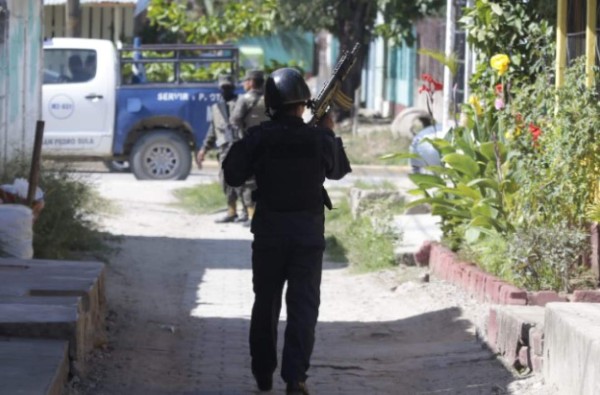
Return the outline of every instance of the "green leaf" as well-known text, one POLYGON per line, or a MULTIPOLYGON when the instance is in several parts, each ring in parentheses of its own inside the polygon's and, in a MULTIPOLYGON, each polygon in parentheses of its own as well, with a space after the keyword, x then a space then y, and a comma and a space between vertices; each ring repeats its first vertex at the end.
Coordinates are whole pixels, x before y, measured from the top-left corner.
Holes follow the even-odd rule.
POLYGON ((472 244, 479 240, 481 233, 480 229, 476 227, 468 227, 465 233, 465 241, 467 241, 467 243, 472 244))
POLYGON ((482 197, 480 192, 460 182, 455 188, 443 188, 442 191, 446 193, 452 194, 458 196, 469 198, 473 200, 478 200, 482 197))
POLYGON ((511 194, 516 192, 519 190, 519 186, 514 180, 508 179, 503 181, 500 185, 500 189, 502 192, 509 193, 511 194))
POLYGON ((453 76, 457 74, 459 64, 458 63, 458 59, 457 55, 453 52, 449 57, 442 51, 438 51, 426 48, 418 49, 418 53, 422 55, 428 56, 435 60, 444 66, 448 68, 453 76))
POLYGON ((474 218, 473 219, 469 224, 468 226, 471 227, 475 227, 475 226, 479 227, 488 228, 486 229, 496 228, 497 224, 497 222, 491 218, 486 216, 479 215, 474 218))
POLYGON ((503 14, 503 10, 501 6, 497 3, 491 3, 491 8, 494 13, 499 16, 502 16, 503 14))
POLYGON ((415 184, 422 188, 426 189, 434 187, 442 188, 446 186, 445 181, 441 177, 434 175, 413 173, 408 176, 411 181, 415 184))
POLYGON ((477 178, 477 179, 470 181, 467 185, 470 187, 477 185, 479 186, 494 189, 492 190, 497 191, 499 190, 497 181, 493 179, 489 178, 477 178))
MULTIPOLYGON (((494 142, 486 142, 481 144, 480 149, 481 154, 487 159, 491 161, 495 161, 496 159, 494 144, 494 142)), ((499 141, 495 144, 497 145, 501 163, 505 162, 508 151, 506 147, 502 142, 499 141)))
POLYGON ((484 202, 478 202, 470 211, 472 215, 474 218, 478 217, 482 217, 493 218, 494 214, 494 211, 491 206, 487 204, 484 202))
POLYGON ((421 156, 417 154, 411 153, 389 153, 391 154, 386 154, 379 157, 379 159, 383 160, 398 159, 421 159, 421 156))
POLYGON ((476 161, 470 157, 463 154, 454 153, 446 155, 441 159, 450 166, 460 172, 468 176, 473 178, 477 176, 479 172, 479 167, 476 161))

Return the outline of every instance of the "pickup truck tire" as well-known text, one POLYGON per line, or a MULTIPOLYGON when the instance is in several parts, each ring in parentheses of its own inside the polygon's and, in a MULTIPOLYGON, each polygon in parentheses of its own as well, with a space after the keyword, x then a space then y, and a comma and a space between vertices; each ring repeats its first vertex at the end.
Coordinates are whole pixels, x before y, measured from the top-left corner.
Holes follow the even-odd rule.
POLYGON ((137 179, 144 180, 185 180, 190 173, 192 160, 190 146, 184 138, 175 132, 167 130, 155 130, 144 135, 135 143, 130 156, 130 163, 134 174, 137 179))

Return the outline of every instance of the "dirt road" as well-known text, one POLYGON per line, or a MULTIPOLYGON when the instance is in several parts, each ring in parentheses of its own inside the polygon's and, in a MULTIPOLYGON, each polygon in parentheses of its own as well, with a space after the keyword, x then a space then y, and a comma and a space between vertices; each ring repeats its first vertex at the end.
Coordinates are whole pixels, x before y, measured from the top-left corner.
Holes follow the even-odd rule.
MULTIPOLYGON (((94 174, 100 193, 113 201, 118 210, 101 221, 106 230, 122 237, 118 250, 108 266, 106 283, 109 308, 109 344, 105 350, 97 352, 93 360, 94 370, 87 379, 72 384, 71 394, 110 395, 233 395, 257 393, 250 373, 247 340, 252 299, 250 263, 251 237, 249 230, 236 224, 216 225, 213 220, 220 214, 199 216, 186 214, 174 206, 171 189, 214 179, 214 174, 196 173, 186 182, 138 182, 130 174, 94 174)), ((365 275, 354 275, 339 265, 327 264, 323 276, 322 305, 317 332, 317 341, 308 383, 312 394, 326 395, 499 394, 553 394, 535 378, 518 379, 476 341, 474 325, 468 320, 481 314, 481 308, 454 288, 441 282, 421 283, 417 281, 418 271, 401 269, 365 275)), ((284 394, 284 386, 277 373, 273 394, 284 394)))

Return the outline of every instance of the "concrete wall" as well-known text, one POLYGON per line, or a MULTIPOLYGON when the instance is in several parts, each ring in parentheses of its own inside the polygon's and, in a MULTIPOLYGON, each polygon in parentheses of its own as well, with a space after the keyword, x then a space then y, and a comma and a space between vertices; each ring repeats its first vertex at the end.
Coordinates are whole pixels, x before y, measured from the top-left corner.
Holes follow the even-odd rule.
POLYGON ((41 117, 42 21, 43 8, 40 0, 0 0, 0 68, 0 172, 5 166, 8 161, 18 158, 29 159, 32 149, 35 131, 35 123, 41 117))

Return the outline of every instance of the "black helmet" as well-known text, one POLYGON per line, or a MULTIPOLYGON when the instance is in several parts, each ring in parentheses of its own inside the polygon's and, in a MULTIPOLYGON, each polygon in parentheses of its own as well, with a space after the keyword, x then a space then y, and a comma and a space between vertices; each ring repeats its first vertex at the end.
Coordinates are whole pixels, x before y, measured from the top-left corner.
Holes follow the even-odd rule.
POLYGON ((299 103, 305 103, 310 99, 311 95, 310 91, 305 81, 300 72, 292 68, 282 68, 276 70, 270 74, 266 81, 264 98, 267 109, 279 110, 285 105, 299 103))

